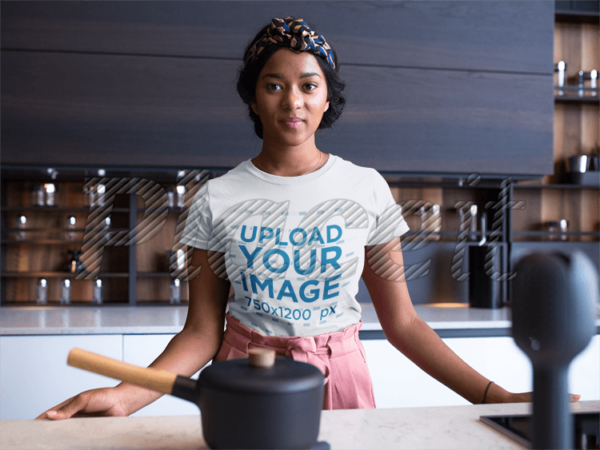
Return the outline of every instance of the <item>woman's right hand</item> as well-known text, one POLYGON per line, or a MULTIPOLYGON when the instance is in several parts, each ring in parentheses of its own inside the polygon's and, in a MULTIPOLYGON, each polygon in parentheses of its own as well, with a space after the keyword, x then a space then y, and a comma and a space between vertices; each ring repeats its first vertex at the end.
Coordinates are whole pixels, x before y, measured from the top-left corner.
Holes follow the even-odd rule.
POLYGON ((115 416, 127 416, 125 405, 119 391, 115 388, 102 388, 85 391, 65 401, 46 411, 35 419, 44 419, 59 420, 76 417, 115 416))

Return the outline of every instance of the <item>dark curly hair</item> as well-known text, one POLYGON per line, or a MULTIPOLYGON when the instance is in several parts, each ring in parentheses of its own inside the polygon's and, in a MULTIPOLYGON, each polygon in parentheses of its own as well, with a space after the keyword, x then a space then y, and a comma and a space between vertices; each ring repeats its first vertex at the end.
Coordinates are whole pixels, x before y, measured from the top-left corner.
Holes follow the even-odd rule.
MULTIPOLYGON (((263 138, 263 126, 259 116, 252 110, 251 101, 255 99, 256 86, 260 72, 273 54, 282 48, 288 48, 283 45, 273 44, 263 50, 251 64, 243 65, 238 71, 237 90, 244 103, 248 106, 249 116, 253 122, 256 135, 261 139, 263 138)), ((346 102, 344 93, 345 83, 338 73, 339 65, 336 52, 329 42, 335 65, 334 70, 322 56, 314 55, 325 77, 327 85, 327 99, 330 103, 324 114, 317 130, 331 128, 335 121, 340 117, 346 102)), ((257 40, 261 38, 270 25, 267 25, 260 30, 245 49, 244 54, 244 61, 246 61, 248 53, 257 40)))

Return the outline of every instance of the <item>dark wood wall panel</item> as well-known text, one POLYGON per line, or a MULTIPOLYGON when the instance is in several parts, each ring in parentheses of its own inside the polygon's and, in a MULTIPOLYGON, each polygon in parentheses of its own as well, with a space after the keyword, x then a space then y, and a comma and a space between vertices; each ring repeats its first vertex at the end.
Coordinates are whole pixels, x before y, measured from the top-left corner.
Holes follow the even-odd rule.
POLYGON ((506 71, 553 74, 552 48, 554 15, 554 5, 547 1, 530 1, 508 6, 505 1, 482 1, 372 2, 365 1, 271 2, 243 1, 203 2, 176 1, 122 2, 19 2, 2 3, 2 47, 8 48, 174 55, 241 59, 244 47, 257 31, 274 17, 300 16, 325 35, 335 48, 342 64, 392 65, 396 66, 506 71))
MULTIPOLYGON (((261 141, 254 134, 245 109, 234 90, 234 79, 224 80, 223 74, 235 72, 235 62, 200 59, 127 58, 108 55, 6 52, 4 67, 16 67, 3 77, 2 107, 11 113, 3 118, 3 147, 18 150, 11 161, 24 164, 29 160, 28 149, 35 147, 40 163, 137 165, 160 164, 175 167, 202 165, 229 166, 260 151, 261 141)), ((552 125, 540 110, 540 106, 552 106, 553 99, 546 95, 547 88, 536 77, 510 74, 388 68, 356 67, 347 77, 348 85, 365 87, 349 89, 347 109, 334 129, 320 134, 318 144, 323 150, 388 171, 464 172, 467 159, 471 169, 484 168, 487 173, 531 173, 552 169, 552 135, 547 132, 552 125), (532 155, 530 150, 538 146, 546 150, 545 155, 532 155), (405 86, 417 86, 414 91, 405 86)))
POLYGON ((18 164, 163 166, 176 167, 214 166, 231 167, 259 153, 262 143, 254 134, 246 109, 235 91, 235 79, 244 46, 261 25, 274 16, 296 15, 314 24, 336 46, 341 62, 341 73, 347 82, 348 105, 336 127, 317 135, 318 148, 381 171, 424 173, 464 173, 538 175, 552 172, 553 74, 552 54, 553 2, 307 2, 300 5, 280 2, 143 2, 62 2, 2 2, 2 163, 18 164))

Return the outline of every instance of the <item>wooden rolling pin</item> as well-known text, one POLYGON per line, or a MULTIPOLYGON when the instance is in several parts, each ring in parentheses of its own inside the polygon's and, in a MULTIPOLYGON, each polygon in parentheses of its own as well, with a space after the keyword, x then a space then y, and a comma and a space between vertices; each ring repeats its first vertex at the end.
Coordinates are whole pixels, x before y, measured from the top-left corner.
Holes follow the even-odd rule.
POLYGON ((77 348, 73 348, 69 353, 67 361, 68 365, 74 367, 143 387, 166 394, 171 394, 177 375, 161 369, 148 368, 144 368, 110 358, 77 348))
MULTIPOLYGON (((77 348, 73 348, 69 353, 67 363, 70 366, 75 367, 156 391, 166 394, 172 394, 174 385, 178 375, 169 372, 161 369, 149 368, 144 368, 110 358, 77 348)), ((261 368, 269 368, 274 365, 275 357, 275 351, 270 349, 260 348, 253 348, 249 350, 249 364, 254 367, 261 368)))

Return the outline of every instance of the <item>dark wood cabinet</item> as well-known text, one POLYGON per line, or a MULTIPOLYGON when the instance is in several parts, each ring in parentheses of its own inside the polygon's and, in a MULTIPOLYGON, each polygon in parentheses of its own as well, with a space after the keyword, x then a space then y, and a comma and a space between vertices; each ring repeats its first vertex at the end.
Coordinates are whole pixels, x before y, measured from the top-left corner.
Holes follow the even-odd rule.
MULTIPOLYGON (((260 152, 262 141, 255 136, 245 108, 235 90, 235 78, 245 44, 271 17, 301 16, 325 35, 338 52, 349 101, 340 121, 316 138, 319 148, 360 165, 377 168, 386 178, 397 202, 403 205, 415 200, 441 205, 442 227, 423 248, 405 252, 405 264, 432 263, 408 283, 413 303, 467 302, 467 283, 453 280, 450 269, 457 247, 459 224, 456 202, 472 201, 485 211, 485 205, 498 199, 500 182, 510 177, 510 200, 526 204, 523 209, 509 210, 502 227, 503 266, 508 270, 526 250, 583 249, 598 265, 599 215, 599 187, 564 184, 564 159, 597 148, 599 132, 598 98, 557 98, 553 62, 567 60, 569 85, 577 71, 600 68, 598 14, 555 15, 554 2, 445 1, 439 2, 245 2, 226 2, 148 2, 142 7, 125 2, 2 2, 2 304, 35 302, 35 282, 40 276, 50 279, 49 299, 57 303, 68 250, 80 248, 82 232, 75 242, 65 240, 65 219, 72 213, 83 228, 89 212, 82 193, 83 179, 103 167, 112 176, 148 178, 169 187, 176 183, 178 170, 206 170, 216 177, 260 152), (34 183, 50 182, 48 167, 57 169, 57 208, 35 208, 29 195, 34 183), (547 221, 569 219, 569 241, 551 241, 547 221), (27 242, 15 239, 17 217, 24 213, 30 218, 27 242)), ((171 248, 179 213, 171 210, 163 227, 149 241, 137 246, 108 248, 99 275, 106 280, 106 303, 169 303, 171 281, 165 254, 171 248)), ((143 216, 143 202, 133 194, 115 206, 115 228, 132 229, 143 216)), ((79 280, 73 286, 73 301, 92 302, 92 280, 79 280)), ((413 231, 402 242, 418 239, 419 215, 406 217, 413 231)), ((358 298, 369 302, 367 290, 362 285, 358 298)), ((509 285, 504 285, 503 300, 510 300, 509 285)), ((187 287, 182 285, 182 299, 187 300, 187 287)))
POLYGON ((235 91, 235 79, 245 45, 271 18, 291 15, 303 18, 326 36, 338 53, 342 77, 347 81, 347 108, 333 128, 317 136, 318 147, 361 165, 396 174, 443 174, 452 176, 476 172, 482 175, 526 177, 552 174, 553 104, 552 100, 554 3, 545 1, 515 2, 496 1, 386 2, 313 2, 295 3, 277 2, 150 2, 133 5, 123 2, 5 2, 2 11, 2 163, 84 166, 155 166, 179 168, 206 167, 229 169, 260 152, 262 141, 255 136, 244 105, 235 91))

